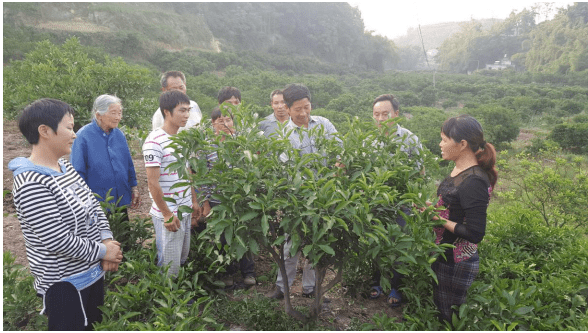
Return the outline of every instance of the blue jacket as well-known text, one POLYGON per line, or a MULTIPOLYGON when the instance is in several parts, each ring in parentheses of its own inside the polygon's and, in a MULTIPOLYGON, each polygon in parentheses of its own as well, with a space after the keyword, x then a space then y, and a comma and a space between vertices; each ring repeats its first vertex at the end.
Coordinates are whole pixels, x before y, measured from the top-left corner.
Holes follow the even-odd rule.
POLYGON ((136 175, 130 151, 124 133, 117 128, 113 128, 108 134, 100 128, 95 119, 91 123, 84 126, 76 133, 77 137, 72 147, 71 158, 71 163, 93 192, 99 194, 103 201, 109 189, 112 188, 111 194, 117 200, 122 197, 119 206, 131 204, 131 188, 137 185, 136 175))

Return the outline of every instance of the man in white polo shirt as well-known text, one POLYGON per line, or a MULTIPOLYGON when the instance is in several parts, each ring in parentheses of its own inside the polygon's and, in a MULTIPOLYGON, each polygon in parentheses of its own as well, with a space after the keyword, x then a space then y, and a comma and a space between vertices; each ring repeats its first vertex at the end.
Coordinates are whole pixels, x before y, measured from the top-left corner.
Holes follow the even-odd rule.
POLYGON ((173 90, 164 93, 160 96, 159 103, 164 121, 163 126, 151 132, 146 139, 142 147, 146 170, 149 190, 153 203, 150 210, 155 230, 158 256, 157 266, 170 264, 169 275, 177 275, 179 268, 187 259, 190 246, 190 240, 191 218, 198 219, 200 214, 200 209, 193 188, 189 189, 185 186, 169 189, 175 184, 181 181, 176 171, 169 170, 167 166, 178 160, 171 154, 175 151, 169 145, 171 141, 171 136, 177 134, 178 130, 188 122, 190 109, 190 101, 187 95, 177 90, 173 90), (180 221, 177 210, 183 205, 195 208, 194 214, 183 214, 180 221), (167 202, 164 198, 173 198, 175 202, 167 202))
MULTIPOLYGON (((162 75, 161 80, 162 92, 174 90, 180 91, 186 94, 187 89, 185 75, 180 71, 168 71, 162 75)), ((202 116, 201 110, 195 101, 190 100, 190 114, 186 125, 179 128, 179 131, 192 127, 200 123, 202 116)), ((152 130, 162 127, 164 123, 164 118, 159 108, 154 114, 152 120, 152 130)))

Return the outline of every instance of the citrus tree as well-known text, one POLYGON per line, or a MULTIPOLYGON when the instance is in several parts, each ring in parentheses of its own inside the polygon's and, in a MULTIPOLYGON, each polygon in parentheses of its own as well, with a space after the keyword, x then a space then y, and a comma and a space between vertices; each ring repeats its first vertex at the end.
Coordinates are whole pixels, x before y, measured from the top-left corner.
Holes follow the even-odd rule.
MULTIPOLYGON (((344 136, 328 139, 320 126, 309 131, 317 152, 303 155, 292 147, 288 138, 292 131, 285 130, 274 138, 267 138, 257 130, 258 116, 250 112, 247 106, 223 110, 233 118, 236 130, 234 135, 216 136, 208 124, 179 133, 173 140, 177 162, 169 166, 195 188, 215 185, 213 196, 222 203, 213 208, 208 220, 207 231, 201 238, 212 239, 220 245, 220 236, 224 233, 227 243, 225 250, 228 255, 240 258, 249 250, 256 254, 262 249, 270 253, 284 277, 285 310, 288 314, 303 321, 317 319, 324 293, 342 281, 344 268, 350 258, 373 260, 387 273, 394 262, 404 262, 423 267, 434 277, 429 265, 443 250, 434 244, 429 210, 416 218, 405 216, 408 221, 408 232, 402 232, 395 221, 402 205, 410 207, 413 203, 424 204, 418 193, 420 175, 415 161, 411 161, 396 142, 390 139, 386 129, 378 129, 371 123, 354 120, 344 136), (301 250, 316 270, 315 299, 308 317, 294 309, 290 303, 288 283, 284 263, 284 245, 288 238, 292 240, 290 256, 301 250), (204 155, 218 153, 218 160, 210 170, 204 155), (328 270, 333 270, 335 277, 329 281, 324 281, 328 270), (192 172, 185 171, 186 162, 191 166, 192 172)), ((189 207, 183 207, 182 212, 190 212, 189 207)))

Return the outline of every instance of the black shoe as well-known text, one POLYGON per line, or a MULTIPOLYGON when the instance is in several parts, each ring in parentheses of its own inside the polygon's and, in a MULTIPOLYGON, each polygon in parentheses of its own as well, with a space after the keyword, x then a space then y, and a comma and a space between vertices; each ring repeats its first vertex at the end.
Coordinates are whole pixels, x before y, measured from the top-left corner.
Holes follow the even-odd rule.
POLYGON ((280 300, 284 298, 284 294, 280 289, 276 288, 271 294, 267 295, 268 298, 276 299, 280 300))
MULTIPOLYGON (((315 297, 315 293, 314 291, 310 293, 302 293, 302 296, 308 298, 313 298, 315 297)), ((331 301, 330 299, 325 296, 323 296, 323 303, 330 303, 331 301)))

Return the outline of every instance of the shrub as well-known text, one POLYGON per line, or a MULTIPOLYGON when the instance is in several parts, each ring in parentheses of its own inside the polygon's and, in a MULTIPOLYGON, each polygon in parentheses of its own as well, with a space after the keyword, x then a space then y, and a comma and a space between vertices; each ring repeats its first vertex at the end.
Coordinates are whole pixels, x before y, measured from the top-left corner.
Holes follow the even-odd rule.
MULTIPOLYGON (((153 73, 141 67, 126 64, 121 58, 112 59, 107 56, 104 63, 100 63, 89 57, 84 48, 76 38, 70 38, 61 46, 54 45, 47 41, 39 42, 35 50, 27 54, 24 60, 11 62, 10 66, 5 67, 4 76, 4 113, 13 117, 26 105, 40 98, 55 98, 67 102, 75 109, 76 129, 92 121, 91 112, 94 100, 98 95, 107 93, 117 95, 124 103, 139 99, 145 95, 145 91, 157 91, 153 84, 157 81, 153 73)), ((144 113, 145 110, 126 109, 126 113, 131 121, 135 119, 133 112, 144 113)), ((121 124, 126 124, 128 120, 126 115, 121 124)))
POLYGON ((256 133, 257 123, 246 106, 234 109, 229 113, 235 120, 237 133, 231 137, 215 137, 210 130, 180 132, 173 143, 179 162, 169 167, 190 180, 191 185, 197 187, 207 184, 216 184, 216 192, 211 195, 223 203, 213 208, 206 233, 212 242, 217 243, 221 233, 225 234, 228 245, 225 249, 231 257, 240 258, 248 250, 256 254, 261 247, 268 252, 284 273, 283 246, 288 233, 293 243, 291 253, 301 251, 315 267, 317 296, 311 308, 310 318, 291 307, 288 288, 284 289, 286 313, 300 320, 316 319, 324 293, 341 281, 345 264, 350 257, 362 253, 371 258, 378 258, 377 263, 385 275, 394 261, 411 262, 433 274, 428 266, 430 258, 443 250, 432 242, 432 234, 425 230, 436 223, 426 218, 431 212, 420 215, 410 222, 409 235, 402 232, 395 221, 399 206, 420 200, 412 183, 422 182, 415 161, 409 160, 406 154, 398 151, 398 144, 386 134, 386 128, 377 129, 372 122, 354 121, 340 144, 335 140, 324 139, 320 127, 310 130, 318 133, 316 140, 317 153, 302 155, 292 149, 289 140, 285 138, 270 139, 256 133), (217 151, 219 161, 209 172, 206 160, 190 157, 193 151, 209 152, 217 151), (331 266, 336 273, 335 278, 323 284, 326 272, 331 266), (189 162, 194 174, 187 174, 182 166, 189 162), (333 166, 337 163, 344 164, 344 170, 333 166), (279 156, 286 156, 288 161, 284 163, 279 156), (364 144, 367 142, 382 142, 376 145, 364 144), (276 213, 281 219, 276 222, 276 213))
POLYGON ((9 251, 3 252, 3 331, 26 330, 47 330, 47 317, 38 314, 43 305, 41 297, 37 297, 36 292, 33 287, 34 278, 23 266, 14 264, 15 258, 9 251))
POLYGON ((403 111, 412 115, 412 118, 406 122, 406 127, 414 133, 418 137, 422 144, 430 150, 433 155, 438 156, 442 154, 439 146, 441 129, 442 123, 450 117, 443 111, 435 108, 425 107, 408 107, 403 109, 403 111))
POLYGON ((504 178, 512 185, 512 192, 503 195, 511 200, 519 200, 527 207, 540 215, 546 226, 551 227, 573 226, 574 227, 585 226, 588 219, 588 214, 585 208, 588 203, 588 172, 581 167, 583 159, 575 157, 572 163, 550 152, 543 152, 534 156, 522 153, 518 155, 509 164, 503 163, 504 178))
POLYGON ((480 122, 484 129, 484 137, 486 141, 492 143, 498 148, 502 147, 513 141, 518 137, 520 129, 519 124, 519 119, 513 110, 496 105, 489 104, 491 105, 483 105, 475 109, 464 109, 463 112, 476 118, 480 122))
POLYGON ((562 111, 564 115, 574 115, 579 113, 583 111, 584 109, 584 104, 577 101, 571 100, 562 100, 559 104, 559 109, 562 111))
POLYGON ((588 122, 583 123, 566 123, 557 125, 552 131, 548 138, 558 143, 562 148, 581 153, 588 153, 588 122))

